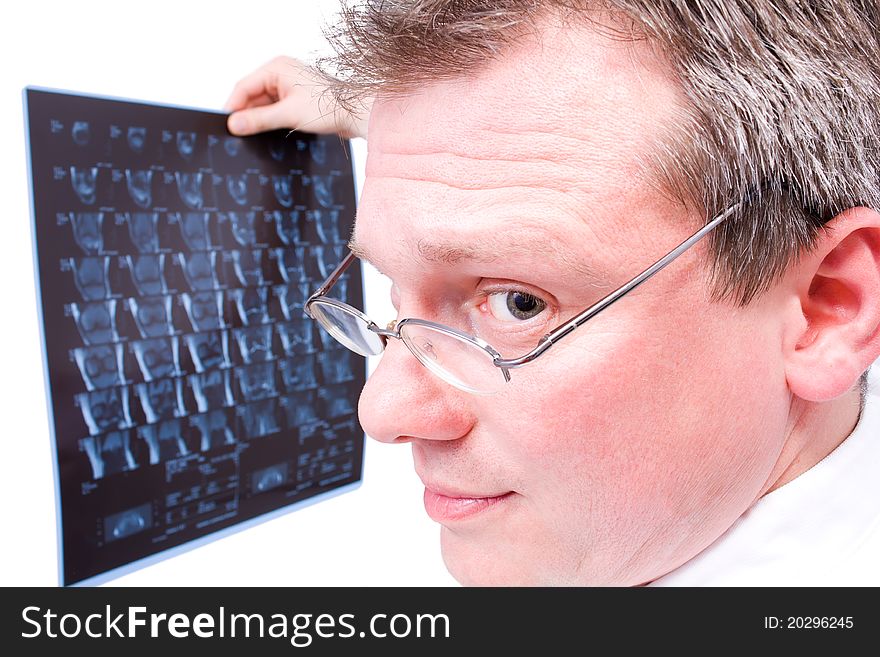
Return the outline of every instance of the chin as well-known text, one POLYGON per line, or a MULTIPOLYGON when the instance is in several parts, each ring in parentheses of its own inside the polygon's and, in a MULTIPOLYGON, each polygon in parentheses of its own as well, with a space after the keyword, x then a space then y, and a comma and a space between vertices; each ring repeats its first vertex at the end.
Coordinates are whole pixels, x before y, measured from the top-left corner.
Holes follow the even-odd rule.
POLYGON ((527 540, 517 543, 506 540, 489 541, 473 535, 463 535, 443 526, 441 533, 441 550, 445 565, 450 574, 463 586, 478 587, 621 587, 637 586, 652 580, 633 573, 615 573, 598 568, 598 564, 591 564, 579 554, 568 554, 551 549, 559 545, 541 544, 541 540, 527 540))
POLYGON ((540 581, 536 567, 537 563, 529 559, 524 559, 518 547, 501 542, 488 544, 471 536, 462 536, 444 526, 441 531, 441 552, 447 570, 462 586, 479 587, 506 586, 551 586, 554 582, 540 581))

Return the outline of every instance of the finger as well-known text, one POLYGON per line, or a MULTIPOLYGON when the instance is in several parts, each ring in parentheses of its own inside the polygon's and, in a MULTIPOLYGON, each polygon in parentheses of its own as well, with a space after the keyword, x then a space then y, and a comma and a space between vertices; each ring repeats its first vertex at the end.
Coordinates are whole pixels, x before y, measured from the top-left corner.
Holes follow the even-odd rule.
POLYGON ((278 74, 265 68, 261 68, 241 79, 234 87, 232 92, 224 105, 225 111, 233 111, 257 104, 261 101, 266 100, 258 104, 268 104, 278 100, 278 74))
POLYGON ((345 138, 357 136, 357 129, 351 116, 339 109, 334 110, 328 109, 322 112, 314 107, 313 112, 307 116, 303 116, 292 128, 300 131, 321 134, 338 134, 345 138))
POLYGON ((337 134, 344 138, 367 137, 370 109, 372 103, 370 99, 358 101, 355 106, 348 110, 339 105, 332 97, 325 97, 322 101, 315 104, 311 107, 311 114, 302 117, 294 129, 321 134, 337 134))
POLYGON ((263 95, 249 99, 244 105, 234 108, 224 107, 224 111, 228 113, 271 104, 276 101, 264 94, 263 95))
POLYGON ((291 119, 286 113, 283 103, 272 103, 272 104, 245 109, 232 113, 227 119, 227 126, 232 135, 245 136, 280 128, 291 128, 291 119))

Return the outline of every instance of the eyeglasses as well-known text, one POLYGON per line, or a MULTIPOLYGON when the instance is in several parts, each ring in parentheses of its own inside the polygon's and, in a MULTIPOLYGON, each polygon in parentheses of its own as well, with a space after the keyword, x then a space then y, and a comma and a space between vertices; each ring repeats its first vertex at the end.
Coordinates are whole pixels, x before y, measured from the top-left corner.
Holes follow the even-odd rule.
POLYGON ((510 371, 534 361, 556 343, 649 279, 676 259, 739 209, 743 201, 729 207, 659 260, 626 283, 543 337, 532 350, 516 358, 505 358, 484 340, 451 327, 422 319, 408 318, 393 322, 383 329, 359 310, 341 301, 325 296, 357 257, 350 251, 321 286, 307 299, 304 309, 307 315, 318 322, 330 335, 347 348, 363 356, 373 356, 383 352, 389 338, 399 339, 425 367, 443 380, 461 390, 478 395, 486 395, 498 393, 511 378, 510 371))

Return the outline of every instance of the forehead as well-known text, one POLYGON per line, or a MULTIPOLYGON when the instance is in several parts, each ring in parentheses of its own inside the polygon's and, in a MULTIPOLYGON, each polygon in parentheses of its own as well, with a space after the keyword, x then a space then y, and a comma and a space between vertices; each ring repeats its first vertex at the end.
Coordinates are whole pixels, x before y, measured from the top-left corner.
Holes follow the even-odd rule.
POLYGON ((669 213, 669 205, 646 179, 643 165, 663 127, 667 125, 680 101, 664 67, 644 43, 612 39, 587 28, 546 24, 539 34, 528 37, 480 71, 458 80, 429 84, 408 95, 377 100, 371 113, 366 174, 355 233, 356 243, 376 259, 406 259, 434 251, 435 243, 478 250, 488 237, 506 232, 544 241, 545 251, 566 251, 566 244, 586 239, 595 242, 620 242, 621 225, 669 213))

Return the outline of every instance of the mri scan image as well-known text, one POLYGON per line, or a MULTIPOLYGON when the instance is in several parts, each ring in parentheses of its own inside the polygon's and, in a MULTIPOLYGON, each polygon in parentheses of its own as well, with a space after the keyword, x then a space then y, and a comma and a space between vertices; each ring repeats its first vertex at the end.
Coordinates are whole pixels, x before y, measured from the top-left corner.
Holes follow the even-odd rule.
POLYGON ((287 463, 280 463, 254 472, 251 477, 251 487, 255 492, 260 493, 275 489, 285 484, 289 481, 289 467, 287 463))
POLYGON ((318 391, 318 396, 324 403, 323 414, 325 418, 332 419, 351 415, 355 413, 355 405, 347 391, 346 386, 338 386, 329 386, 322 388, 318 391))
POLYGON ((75 399, 82 413, 83 419, 90 435, 96 435, 110 430, 130 428, 132 424, 129 409, 129 389, 125 386, 97 390, 77 395, 75 399))
POLYGON ((195 151, 198 136, 195 132, 187 131, 177 131, 176 136, 176 142, 177 150, 180 156, 185 159, 190 159, 195 151))
POLYGON ((321 208, 312 210, 306 212, 306 221, 312 223, 315 231, 321 243, 331 245, 343 243, 345 240, 340 231, 340 212, 338 209, 328 210, 321 208))
POLYGON ((136 469, 138 465, 131 450, 130 437, 130 431, 113 431, 103 435, 83 439, 80 446, 87 455, 91 467, 93 479, 100 479, 104 477, 136 469))
POLYGON ((238 206, 247 206, 248 198, 249 178, 247 173, 237 174, 238 175, 227 174, 226 179, 226 188, 230 197, 238 206))
POLYGON ((67 215, 72 227, 74 240, 86 255, 96 255, 101 253, 104 249, 103 229, 104 217, 104 212, 71 212, 67 215))
POLYGON ((71 184, 76 195, 83 204, 88 205, 94 205, 97 199, 96 191, 97 187, 97 181, 99 169, 96 167, 84 167, 70 166, 70 176, 71 184))
POLYGON ((311 183, 315 199, 322 208, 330 208, 334 205, 333 190, 333 176, 316 174, 311 177, 311 183))
POLYGON ((138 254, 125 256, 127 267, 130 273, 132 281, 140 296, 151 296, 165 294, 168 290, 164 277, 165 254, 138 254))
POLYGON ((139 253, 157 253, 159 250, 159 244, 158 225, 159 217, 158 213, 133 212, 124 214, 124 219, 128 226, 128 232, 131 240, 139 253))
POLYGON ((213 252, 196 252, 188 254, 177 254, 179 263, 191 290, 195 292, 216 289, 218 284, 215 268, 217 253, 213 252))
POLYGON ((283 162, 287 154, 287 141, 283 139, 273 139, 268 143, 267 147, 271 158, 277 162, 283 162))
POLYGON ((111 299, 107 301, 87 303, 73 303, 69 305, 80 335, 85 345, 93 345, 110 342, 117 342, 119 338, 116 328, 116 300, 111 299))
POLYGON ((89 144, 91 137, 89 121, 74 121, 71 130, 71 135, 73 142, 79 146, 85 146, 89 144))
POLYGON ((204 452, 219 447, 231 445, 236 442, 235 434, 229 424, 228 416, 225 411, 217 409, 201 415, 195 415, 191 417, 192 424, 197 429, 200 436, 199 441, 199 449, 204 452))
POLYGON ((233 402, 233 395, 230 383, 229 370, 213 370, 203 373, 190 375, 188 378, 197 407, 199 412, 205 412, 210 409, 231 406, 233 402))
POLYGON ((127 130, 126 137, 127 143, 132 152, 139 154, 143 153, 146 142, 147 132, 145 127, 130 126, 127 130))
POLYGON ((286 208, 290 208, 294 202, 292 195, 292 188, 293 184, 291 175, 278 175, 272 177, 272 183, 275 197, 279 204, 286 208))
MULTIPOLYGON (((128 569, 282 509, 293 509, 317 495, 350 490, 360 481, 364 437, 356 415, 357 400, 366 377, 366 362, 328 338, 304 312, 304 302, 343 259, 354 220, 355 196, 348 143, 335 136, 279 131, 242 138, 228 134, 225 114, 29 88, 25 91, 38 290, 57 490, 62 584, 97 584, 128 569)), ((363 302, 361 270, 353 266, 338 282, 332 294, 360 307, 363 302)))
POLYGON ((145 504, 141 506, 111 515, 105 518, 103 523, 104 537, 107 542, 121 540, 149 529, 152 525, 152 508, 150 504, 145 504))
POLYGON ((312 353, 316 350, 313 337, 314 331, 314 325, 312 320, 307 317, 276 324, 276 329, 284 351, 287 356, 293 356, 312 353))
POLYGON ((279 249, 275 251, 276 258, 281 276, 285 282, 295 284, 306 284, 310 282, 307 273, 306 257, 311 255, 305 246, 293 247, 295 248, 279 249))
POLYGON ((320 140, 315 140, 309 143, 309 150, 312 161, 321 166, 326 165, 327 153, 327 146, 326 141, 320 140))
POLYGON ((349 349, 342 350, 326 351, 321 353, 317 356, 321 372, 321 376, 323 384, 334 384, 343 383, 354 379, 354 371, 352 363, 352 353, 349 349))
POLYGON ((155 297, 133 297, 128 299, 130 312, 133 316, 140 333, 140 337, 147 338, 165 336, 173 334, 174 328, 171 321, 172 307, 172 296, 157 296, 155 297))
POLYGON ((196 210, 203 207, 204 201, 202 188, 203 176, 202 172, 175 172, 175 178, 179 195, 181 199, 187 207, 196 210))
POLYGON ((226 137, 223 143, 226 154, 232 158, 236 157, 243 148, 243 142, 241 138, 235 137, 226 137))
POLYGON ((273 332, 272 325, 267 325, 236 329, 233 330, 243 361, 247 364, 263 361, 273 360, 273 332))
POLYGON ((137 431, 138 435, 148 446, 149 464, 154 465, 166 461, 175 459, 188 454, 189 450, 183 437, 181 420, 175 419, 139 427, 137 431))
POLYGON ((267 399, 239 407, 240 415, 244 429, 247 438, 252 439, 276 433, 281 430, 277 417, 277 399, 267 399))
POLYGON ((264 284, 264 280, 262 268, 262 250, 235 250, 230 253, 233 260, 235 273, 239 284, 245 287, 250 287, 259 286, 264 284))
POLYGON ((118 344, 103 344, 91 347, 80 347, 73 350, 74 357, 82 375, 86 390, 93 391, 99 388, 105 388, 118 385, 122 385, 125 381, 123 367, 123 345, 118 344))
POLYGON ((130 348, 134 354, 144 381, 149 382, 167 377, 177 376, 181 373, 179 363, 179 337, 164 337, 142 340, 137 340, 130 343, 130 348))
POLYGON ((241 323, 246 326, 253 326, 270 322, 267 303, 268 295, 268 288, 263 287, 261 288, 246 288, 233 290, 229 292, 229 296, 234 303, 237 310, 241 323))
POLYGON ((194 331, 208 331, 226 327, 223 318, 223 291, 214 292, 182 293, 181 298, 194 331))
POLYGON ((183 416, 185 414, 182 396, 182 379, 160 379, 145 383, 139 383, 135 387, 148 423, 153 423, 160 420, 183 416))
POLYGON ((279 359, 278 365, 285 391, 289 393, 315 388, 319 385, 316 375, 315 358, 314 354, 308 354, 304 356, 279 359))
POLYGON ((275 375, 275 367, 273 363, 260 363, 236 368, 235 373, 241 394, 241 398, 246 401, 254 401, 277 395, 275 375))
POLYGON ((106 256, 71 258, 69 262, 74 275, 75 284, 84 301, 99 300, 110 296, 109 277, 110 258, 106 256))
POLYGON ((187 212, 178 217, 178 221, 182 238, 189 251, 201 251, 211 248, 210 231, 209 224, 210 218, 210 214, 206 212, 187 212))
POLYGON ((301 244, 301 239, 299 226, 300 214, 299 210, 295 210, 290 212, 275 211, 271 213, 278 239, 286 246, 293 246, 301 244))
MULTIPOLYGON (((290 285, 276 286, 273 290, 274 295, 277 299, 284 317, 287 321, 300 320, 308 317, 304 310, 305 302, 313 291, 312 285, 307 282, 294 285, 290 285)), ((341 279, 337 284, 342 283, 341 279)))
POLYGON ((256 215, 254 212, 228 212, 228 218, 234 238, 239 245, 246 247, 252 247, 256 245, 256 231, 255 227, 256 215))
POLYGON ((228 353, 228 333, 224 331, 212 331, 186 335, 183 338, 186 343, 197 372, 204 372, 215 368, 230 367, 230 362, 228 353))
POLYGON ((333 246, 315 246, 312 251, 315 262, 317 266, 319 277, 322 280, 328 277, 345 257, 345 248, 341 245, 335 245, 333 246))
POLYGON ((288 427, 293 428, 299 428, 308 427, 322 421, 318 414, 317 403, 317 399, 315 391, 311 390, 302 392, 286 398, 284 408, 288 427))
POLYGON ((126 184, 131 200, 138 206, 142 208, 148 208, 153 205, 152 188, 153 170, 137 170, 125 169, 126 184))

